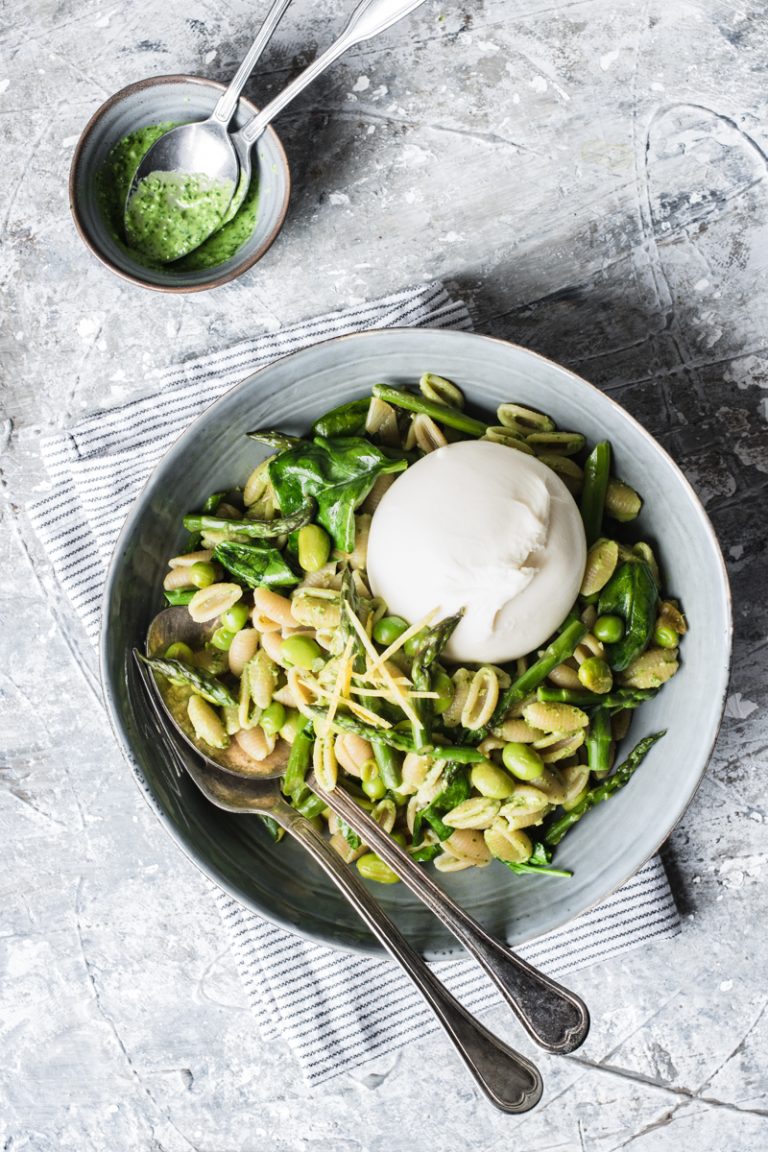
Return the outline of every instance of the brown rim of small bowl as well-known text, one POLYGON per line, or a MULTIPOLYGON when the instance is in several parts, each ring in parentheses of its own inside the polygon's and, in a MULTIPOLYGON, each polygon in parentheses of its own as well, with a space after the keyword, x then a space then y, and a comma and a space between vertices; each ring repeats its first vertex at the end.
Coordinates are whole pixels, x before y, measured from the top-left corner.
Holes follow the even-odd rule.
MULTIPOLYGON (((93 114, 79 136, 70 167, 68 186, 70 208, 77 232, 86 246, 101 263, 122 279, 146 289, 165 293, 184 294, 209 290, 223 285, 239 277, 261 259, 272 245, 282 228, 287 212, 291 189, 291 177, 289 164, 281 140, 270 124, 265 131, 272 136, 282 159, 286 176, 286 184, 283 202, 277 222, 271 232, 259 248, 242 266, 201 284, 179 286, 152 284, 120 268, 94 244, 81 221, 75 193, 76 176, 84 143, 95 125, 110 108, 126 97, 150 87, 171 83, 191 83, 223 92, 226 87, 224 83, 202 77, 185 74, 170 74, 143 79, 126 86, 109 97, 93 114)), ((259 110, 251 101, 241 95, 240 100, 255 115, 259 110)))

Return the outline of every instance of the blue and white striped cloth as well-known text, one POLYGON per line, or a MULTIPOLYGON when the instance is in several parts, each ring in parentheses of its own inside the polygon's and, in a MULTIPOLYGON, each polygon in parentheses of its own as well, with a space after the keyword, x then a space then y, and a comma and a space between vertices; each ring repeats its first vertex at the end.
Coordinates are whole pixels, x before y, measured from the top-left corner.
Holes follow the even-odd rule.
MULTIPOLYGON (((468 307, 435 283, 253 338, 224 351, 208 354, 164 373, 154 394, 84 419, 72 428, 44 436, 41 449, 51 483, 49 492, 29 506, 26 512, 44 547, 57 581, 95 644, 99 632, 101 594, 120 523, 155 464, 189 423, 218 397, 244 377, 281 356, 335 336, 373 328, 404 326, 472 329, 468 307)), ((294 936, 255 915, 218 889, 214 893, 237 959, 247 994, 265 1038, 282 1036, 292 1048, 308 1082, 316 1084, 436 1030, 434 1018, 411 984, 391 962, 327 949, 294 936)), ((661 862, 656 857, 605 903, 564 928, 519 949, 522 955, 557 977, 680 931, 679 918, 661 862)), ((500 1003, 497 991, 475 964, 463 959, 436 962, 437 974, 473 1013, 500 1003)))

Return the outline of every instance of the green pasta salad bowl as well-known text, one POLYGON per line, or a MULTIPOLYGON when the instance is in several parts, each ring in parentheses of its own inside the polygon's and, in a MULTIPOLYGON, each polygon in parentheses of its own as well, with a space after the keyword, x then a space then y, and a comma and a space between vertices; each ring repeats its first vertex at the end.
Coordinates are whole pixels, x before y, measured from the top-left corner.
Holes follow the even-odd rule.
POLYGON ((706 768, 719 727, 729 676, 731 629, 729 585, 716 537, 695 493, 668 454, 628 413, 590 384, 549 360, 500 340, 456 331, 393 329, 338 338, 286 357, 243 381, 196 419, 156 468, 128 517, 110 565, 104 604, 101 657, 105 696, 113 725, 137 780, 164 826, 200 869, 241 903, 283 927, 330 946, 376 954, 381 948, 324 873, 271 821, 214 808, 166 752, 133 652, 143 650, 149 622, 168 604, 182 607, 189 643, 165 643, 145 661, 194 744, 233 773, 278 773, 287 802, 326 834, 335 850, 370 883, 383 907, 427 958, 456 951, 452 936, 320 797, 342 787, 492 933, 516 945, 562 926, 614 893, 654 854, 684 813, 706 768))

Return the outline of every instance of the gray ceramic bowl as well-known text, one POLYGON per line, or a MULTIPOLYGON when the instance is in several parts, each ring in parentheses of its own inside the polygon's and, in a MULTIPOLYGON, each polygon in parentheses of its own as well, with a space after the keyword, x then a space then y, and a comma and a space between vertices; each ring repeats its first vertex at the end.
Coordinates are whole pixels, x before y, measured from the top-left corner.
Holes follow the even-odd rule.
MULTIPOLYGON (((253 427, 270 426, 301 434, 324 410, 368 392, 372 383, 412 384, 427 369, 459 382, 473 408, 492 413, 498 403, 513 399, 551 413, 562 427, 582 430, 592 442, 608 436, 614 448, 616 471, 646 497, 637 530, 657 546, 670 593, 681 598, 689 623, 679 675, 636 715, 631 740, 662 728, 668 729, 628 786, 608 803, 595 809, 567 836, 558 852, 557 863, 574 871, 572 880, 510 875, 498 866, 435 877, 490 929, 516 944, 558 927, 601 901, 632 876, 664 841, 688 805, 706 767, 717 732, 728 679, 731 626, 727 578, 716 538, 699 501, 676 465, 644 429, 610 399, 568 371, 524 349, 493 339, 454 331, 387 330, 340 338, 291 355, 243 381, 198 418, 159 464, 127 520, 112 561, 104 603, 102 666, 105 694, 114 727, 138 779, 165 827, 205 873, 242 903, 287 928, 330 945, 375 952, 379 948, 331 884, 288 839, 275 847, 254 818, 225 815, 205 802, 189 779, 174 777, 158 748, 129 656, 131 645, 142 643, 148 621, 162 604, 161 586, 167 559, 183 546, 182 514, 201 505, 208 493, 241 483, 265 452, 244 434, 253 427)), ((443 928, 402 886, 373 886, 379 901, 425 954, 456 947, 443 928)))
MULTIPOLYGON (((138 263, 123 246, 116 241, 102 211, 98 198, 96 177, 113 145, 133 130, 155 123, 199 121, 210 115, 225 85, 194 76, 174 75, 146 79, 123 88, 100 107, 83 130, 74 153, 69 180, 70 205, 78 232, 91 251, 116 274, 145 288, 176 293, 200 291, 227 283, 249 269, 267 252, 283 225, 290 194, 290 172, 281 141, 270 126, 261 137, 254 150, 254 170, 259 169, 259 210, 254 233, 228 261, 211 268, 182 272, 172 265, 152 270, 138 263)), ((258 110, 252 103, 241 96, 233 123, 239 128, 258 110)))

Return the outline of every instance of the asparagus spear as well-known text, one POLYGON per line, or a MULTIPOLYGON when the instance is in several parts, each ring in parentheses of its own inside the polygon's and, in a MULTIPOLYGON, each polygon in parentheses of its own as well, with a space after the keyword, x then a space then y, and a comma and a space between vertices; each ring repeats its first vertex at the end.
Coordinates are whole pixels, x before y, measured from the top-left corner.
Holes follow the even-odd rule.
POLYGON ((612 733, 609 710, 603 706, 597 708, 592 716, 587 735, 586 744, 588 763, 590 770, 597 773, 606 773, 610 770, 611 758, 612 733))
POLYGON ((282 451, 295 445, 303 442, 302 438, 289 435, 278 430, 268 429, 260 429, 246 433, 248 437, 275 449, 282 451))
POLYGON ((213 705, 237 707, 237 702, 228 689, 220 680, 201 669, 193 667, 179 660, 162 658, 148 658, 134 648, 134 655, 155 672, 164 676, 174 684, 189 686, 196 693, 213 705))
POLYGON ((449 405, 382 384, 375 384, 372 389, 373 395, 397 407, 416 413, 426 414, 439 423, 454 428, 471 436, 480 437, 484 435, 488 427, 487 423, 476 419, 449 405))
MULTIPOLYGON (((463 616, 463 610, 452 616, 447 617, 425 631, 412 662, 411 677, 414 688, 418 691, 429 691, 431 687, 431 669, 439 658, 451 635, 463 616)), ((420 721, 418 728, 414 726, 414 742, 417 748, 421 747, 431 735, 431 724, 433 716, 432 701, 427 699, 414 699, 413 703, 420 721)))
POLYGON ((287 535, 311 521, 315 510, 315 500, 309 497, 297 511, 289 516, 267 520, 249 519, 235 520, 212 516, 192 514, 184 517, 184 526, 191 531, 224 531, 232 535, 242 535, 252 538, 272 538, 283 535, 287 535))
POLYGON ((605 707, 611 709, 633 709, 657 694, 658 689, 633 689, 621 688, 614 692, 599 694, 585 690, 562 688, 544 684, 537 689, 537 698, 544 702, 555 702, 572 704, 581 707, 605 707))
MULTIPOLYGON (((346 712, 337 711, 333 718, 333 725, 345 731, 355 733, 374 743, 379 741, 391 747, 402 751, 409 752, 416 750, 412 736, 398 729, 383 729, 359 720, 346 712)), ((327 711, 323 708, 311 706, 308 710, 320 720, 324 719, 327 711)))
POLYGON ((502 693, 496 709, 488 725, 472 734, 478 740, 485 738, 490 729, 500 724, 508 710, 519 703, 534 691, 554 667, 570 657, 587 631, 587 627, 578 618, 571 621, 544 651, 543 655, 502 693))
POLYGON ((639 766, 654 743, 665 734, 665 730, 645 737, 638 743, 626 759, 613 774, 589 790, 579 804, 568 812, 564 813, 551 824, 545 833, 544 840, 547 845, 555 846, 560 842, 568 830, 590 809, 609 798, 624 787, 639 766))
POLYGON ((585 462, 580 508, 584 526, 587 546, 589 547, 600 537, 605 501, 605 496, 609 478, 611 454, 611 448, 608 441, 603 441, 597 444, 585 462))

